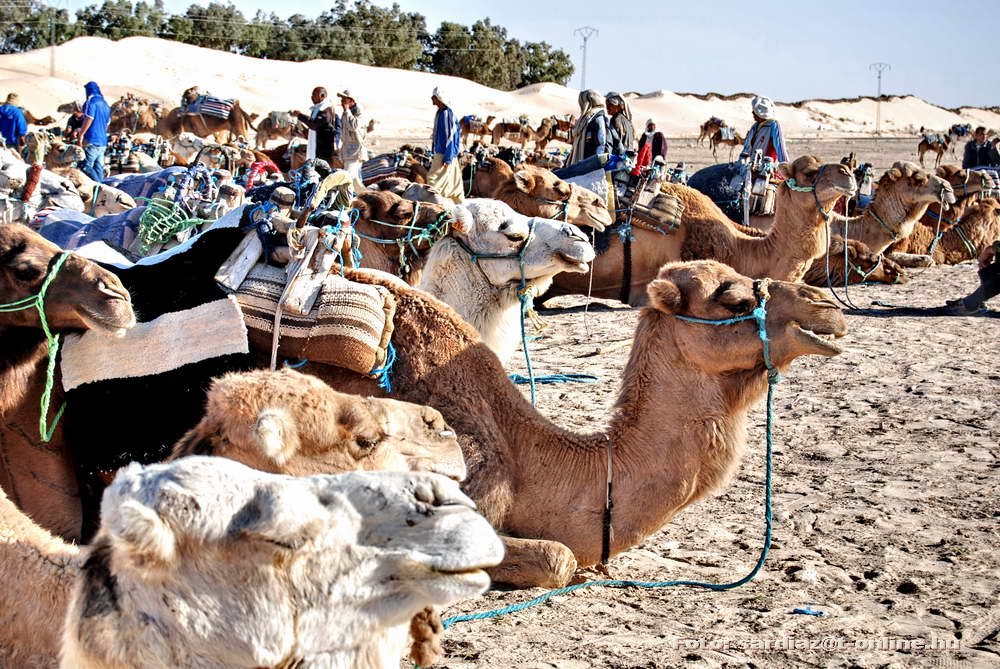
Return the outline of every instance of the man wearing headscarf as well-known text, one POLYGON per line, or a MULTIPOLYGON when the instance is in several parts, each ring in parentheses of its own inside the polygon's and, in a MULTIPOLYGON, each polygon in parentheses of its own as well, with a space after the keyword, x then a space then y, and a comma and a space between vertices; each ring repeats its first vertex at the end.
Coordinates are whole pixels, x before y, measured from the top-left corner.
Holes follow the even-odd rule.
POLYGON ((662 132, 657 131, 655 123, 653 119, 648 119, 645 128, 645 132, 640 136, 638 146, 638 155, 636 161, 636 165, 632 172, 633 176, 639 176, 643 168, 651 164, 658 157, 662 158, 665 163, 668 148, 666 139, 662 132))
POLYGON ((67 142, 75 142, 79 140, 83 128, 84 118, 81 105, 77 102, 73 102, 71 114, 67 121, 66 127, 64 131, 64 137, 67 142))
POLYGON ((366 127, 363 122, 362 111, 350 91, 345 89, 337 94, 341 101, 343 110, 341 116, 342 142, 340 154, 344 165, 344 169, 359 181, 361 180, 361 165, 368 157, 366 145, 366 127))
POLYGON ((608 120, 604 107, 604 101, 602 97, 596 90, 588 89, 580 93, 578 100, 581 113, 570 132, 570 138, 572 147, 566 163, 567 167, 597 155, 610 153, 608 138, 608 120))
POLYGON ((3 138, 7 146, 15 149, 21 146, 24 137, 27 131, 26 119, 23 112, 18 105, 19 99, 17 93, 11 93, 7 96, 5 104, 0 105, 0 134, 3 138))
POLYGON ((104 159, 108 141, 108 129, 110 122, 110 109, 103 96, 97 83, 90 81, 85 86, 86 100, 82 109, 84 120, 80 132, 80 142, 84 149, 85 157, 80 169, 91 178, 100 183, 105 177, 104 159))
POLYGON ((774 118, 774 104, 771 99, 763 96, 757 96, 752 99, 752 112, 754 120, 754 124, 748 132, 740 158, 751 160, 759 149, 764 157, 770 157, 773 162, 787 162, 788 156, 784 139, 779 124, 774 118))
POLYGON ((610 140, 612 151, 615 155, 622 156, 636 151, 636 143, 631 110, 624 97, 615 92, 609 92, 606 98, 606 107, 610 118, 609 122, 610 140))
POLYGON ((458 202, 463 201, 463 185, 461 169, 458 160, 461 143, 461 134, 458 121, 448 103, 445 94, 436 86, 432 93, 432 103, 437 107, 432 138, 433 160, 427 176, 429 186, 433 187, 442 195, 458 202))

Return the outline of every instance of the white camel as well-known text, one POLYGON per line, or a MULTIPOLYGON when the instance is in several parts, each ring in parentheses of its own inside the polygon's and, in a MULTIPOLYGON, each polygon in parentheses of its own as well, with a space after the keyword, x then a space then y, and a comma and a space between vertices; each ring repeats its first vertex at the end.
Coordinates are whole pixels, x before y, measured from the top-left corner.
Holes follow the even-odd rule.
POLYGON ((64 543, 37 527, 0 492, 0 560, 6 576, 0 596, 0 667, 55 668, 61 647, 61 669, 226 669, 264 667, 398 667, 411 617, 429 605, 446 606, 481 593, 490 583, 482 569, 497 564, 503 555, 500 540, 454 481, 434 474, 358 473, 297 478, 259 472, 225 458, 189 457, 168 465, 132 466, 120 471, 102 501, 102 528, 94 543, 83 549, 64 543))
POLYGON ((561 272, 586 272, 596 253, 584 233, 574 225, 548 219, 524 216, 499 200, 469 199, 455 209, 450 235, 437 242, 431 249, 418 287, 452 306, 460 316, 476 328, 485 344, 504 362, 514 353, 520 340, 521 279, 525 279, 525 290, 536 297, 548 290, 555 275, 561 272))

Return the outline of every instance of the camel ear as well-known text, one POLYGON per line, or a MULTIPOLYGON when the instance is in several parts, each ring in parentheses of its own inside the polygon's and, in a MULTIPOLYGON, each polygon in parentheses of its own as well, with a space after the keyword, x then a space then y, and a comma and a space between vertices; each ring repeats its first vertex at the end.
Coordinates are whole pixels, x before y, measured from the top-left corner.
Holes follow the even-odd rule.
POLYGON ((298 432, 292 418, 286 410, 279 408, 269 408, 261 411, 258 415, 254 430, 254 436, 260 449, 263 454, 278 465, 283 465, 299 448, 298 432))
POLYGON ((531 193, 535 184, 535 178, 525 170, 519 170, 513 174, 514 183, 518 190, 527 193, 531 193))
POLYGON ((785 180, 789 179, 793 177, 793 172, 791 164, 787 162, 783 162, 778 164, 775 170, 778 174, 782 176, 785 180))
POLYGON ((453 219, 451 223, 451 229, 454 231, 467 236, 472 230, 474 226, 474 222, 471 212, 466 208, 462 206, 457 206, 453 211, 453 219))
POLYGON ((666 314, 676 314, 682 309, 684 301, 684 296, 680 289, 674 282, 667 279, 657 279, 648 284, 647 293, 652 307, 666 314))
POLYGON ((169 566, 176 558, 176 541, 174 533, 154 510, 137 501, 130 500, 122 503, 117 509, 111 531, 114 546, 125 553, 132 565, 140 569, 161 568, 169 566))
POLYGON ((716 302, 734 314, 742 314, 751 311, 754 307, 756 303, 756 298, 754 294, 752 285, 748 285, 744 283, 735 283, 730 281, 726 281, 719 286, 715 293, 714 298, 716 302))

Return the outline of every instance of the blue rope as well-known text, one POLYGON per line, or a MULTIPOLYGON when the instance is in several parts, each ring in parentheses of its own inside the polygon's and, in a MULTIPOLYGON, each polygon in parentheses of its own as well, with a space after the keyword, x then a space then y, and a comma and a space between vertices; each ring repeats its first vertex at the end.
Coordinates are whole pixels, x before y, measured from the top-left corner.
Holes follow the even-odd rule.
POLYGON ((369 374, 377 379, 378 386, 390 394, 392 393, 390 374, 397 359, 397 353, 395 348, 390 340, 386 348, 386 359, 384 364, 380 367, 374 368, 369 374))
POLYGON ((683 586, 700 588, 716 591, 726 591, 744 585, 756 577, 764 565, 772 542, 773 524, 772 499, 773 477, 773 388, 780 380, 780 376, 770 357, 769 340, 766 331, 766 297, 761 295, 757 307, 749 314, 733 318, 716 320, 676 315, 679 320, 716 326, 724 326, 754 319, 757 323, 757 333, 762 343, 764 361, 768 372, 768 384, 766 406, 766 456, 764 514, 765 526, 763 546, 756 562, 750 572, 738 580, 725 583, 714 583, 685 580, 647 581, 608 579, 586 582, 552 590, 526 601, 499 608, 476 613, 456 615, 442 620, 445 630, 457 623, 496 618, 537 606, 555 597, 569 594, 579 590, 597 587, 655 589, 683 586))
MULTIPOLYGON (((534 377, 535 383, 540 384, 574 383, 598 383, 599 377, 588 374, 566 373, 555 373, 546 375, 538 375, 534 377)), ((508 374, 509 379, 515 384, 522 385, 527 384, 531 382, 531 378, 516 373, 508 374)))
POLYGON ((295 369, 299 369, 305 366, 309 362, 308 358, 304 358, 294 362, 290 362, 289 360, 285 360, 283 366, 286 368, 295 369))

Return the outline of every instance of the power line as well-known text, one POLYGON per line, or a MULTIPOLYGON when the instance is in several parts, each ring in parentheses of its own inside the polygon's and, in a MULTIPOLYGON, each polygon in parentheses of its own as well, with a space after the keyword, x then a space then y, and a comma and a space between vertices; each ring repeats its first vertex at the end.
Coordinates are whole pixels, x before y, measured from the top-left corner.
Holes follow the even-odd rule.
POLYGON ((584 26, 574 30, 574 35, 579 35, 582 39, 582 44, 581 48, 582 52, 581 81, 581 90, 586 90, 586 71, 587 49, 587 42, 591 37, 599 34, 598 29, 588 26, 584 26))

